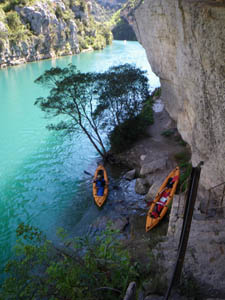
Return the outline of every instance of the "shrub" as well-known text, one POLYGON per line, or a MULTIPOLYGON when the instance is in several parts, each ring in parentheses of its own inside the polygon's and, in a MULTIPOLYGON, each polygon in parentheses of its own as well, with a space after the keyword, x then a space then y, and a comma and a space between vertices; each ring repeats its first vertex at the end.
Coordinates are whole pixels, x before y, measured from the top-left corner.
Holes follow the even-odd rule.
POLYGON ((129 281, 134 280, 137 274, 130 262, 130 258, 127 251, 123 249, 120 243, 116 238, 118 231, 112 230, 109 227, 103 232, 96 237, 91 239, 87 236, 82 238, 68 239, 63 229, 58 232, 64 244, 60 248, 55 246, 43 236, 39 230, 23 224, 17 228, 17 234, 20 239, 17 243, 16 247, 17 253, 17 258, 8 262, 5 269, 8 277, 3 284, 0 294, 0 299, 50 299, 61 300, 66 299, 75 300, 84 299, 91 300, 122 299, 129 281))
POLYGON ((88 49, 88 47, 89 47, 87 42, 82 36, 78 35, 78 39, 80 50, 84 49, 88 49))
POLYGON ((33 0, 7 0, 9 1, 4 1, 4 3, 2 7, 5 12, 7 12, 11 11, 15 9, 15 6, 23 6, 31 4, 35 1, 33 0))
POLYGON ((190 161, 191 155, 190 151, 187 149, 174 155, 175 159, 177 162, 179 166, 181 171, 180 173, 180 177, 178 186, 177 190, 182 192, 186 191, 186 190, 188 186, 188 180, 191 174, 192 169, 192 165, 190 161))
POLYGON ((10 29, 10 30, 15 31, 22 25, 20 18, 17 12, 16 11, 12 11, 7 13, 6 18, 8 25, 10 29))
POLYGON ((62 9, 58 4, 55 10, 55 14, 58 19, 63 18, 63 10, 62 9))
POLYGON ((174 134, 174 130, 173 129, 169 129, 164 131, 161 133, 162 136, 169 137, 173 135, 174 134))
POLYGON ((153 124, 153 116, 152 103, 150 97, 144 104, 141 113, 137 116, 133 118, 131 118, 127 120, 120 125, 116 126, 112 132, 111 131, 110 136, 109 138, 112 151, 116 153, 119 153, 128 149, 137 139, 146 135, 146 130, 147 126, 153 124))

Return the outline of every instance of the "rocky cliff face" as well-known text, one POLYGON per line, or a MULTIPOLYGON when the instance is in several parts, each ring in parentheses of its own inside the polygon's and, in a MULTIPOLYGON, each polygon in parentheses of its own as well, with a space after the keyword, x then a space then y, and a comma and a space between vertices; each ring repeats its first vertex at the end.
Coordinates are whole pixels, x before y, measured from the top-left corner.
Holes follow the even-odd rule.
POLYGON ((101 49, 111 41, 111 36, 110 29, 105 27, 101 31, 100 24, 96 23, 91 14, 92 6, 91 2, 80 0, 76 1, 54 0, 48 1, 33 1, 29 6, 17 5, 9 9, 2 3, 0 9, 0 67, 19 64, 28 61, 32 61, 65 55, 69 55, 78 53, 84 49, 101 49))
POLYGON ((167 110, 172 118, 177 121, 178 129, 185 141, 191 146, 193 166, 204 160, 201 178, 201 184, 208 189, 213 186, 225 181, 225 63, 224 59, 225 47, 225 0, 200 0, 196 1, 190 0, 149 0, 141 1, 135 8, 129 7, 122 12, 133 27, 140 42, 146 50, 148 58, 154 72, 160 77, 162 88, 162 97, 165 102, 167 110))

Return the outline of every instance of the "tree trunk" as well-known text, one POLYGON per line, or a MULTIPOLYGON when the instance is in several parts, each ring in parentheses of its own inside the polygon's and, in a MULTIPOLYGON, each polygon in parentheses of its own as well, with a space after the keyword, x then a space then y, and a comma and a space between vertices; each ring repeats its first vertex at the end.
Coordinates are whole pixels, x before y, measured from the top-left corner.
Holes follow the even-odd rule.
POLYGON ((104 148, 103 151, 104 152, 102 152, 93 140, 90 134, 89 133, 86 129, 81 123, 80 125, 83 131, 87 136, 90 141, 97 151, 101 156, 101 157, 105 159, 106 157, 106 153, 104 148))

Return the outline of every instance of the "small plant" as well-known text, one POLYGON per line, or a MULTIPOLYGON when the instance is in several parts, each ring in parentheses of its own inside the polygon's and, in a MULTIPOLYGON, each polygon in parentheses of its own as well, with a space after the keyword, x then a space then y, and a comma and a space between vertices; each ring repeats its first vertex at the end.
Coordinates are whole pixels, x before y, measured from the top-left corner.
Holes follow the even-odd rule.
POLYGON ((190 161, 191 155, 190 151, 187 149, 174 155, 175 158, 180 168, 181 172, 177 190, 182 192, 186 191, 186 190, 188 186, 188 180, 191 174, 192 169, 192 165, 190 161))
POLYGON ((188 151, 184 151, 186 150, 182 151, 178 153, 177 152, 174 156, 177 162, 181 164, 184 163, 188 162, 189 161, 191 157, 190 156, 190 152, 188 151))
POLYGON ((163 131, 161 134, 162 136, 169 137, 173 135, 174 135, 174 129, 170 129, 163 131))
POLYGON ((161 95, 161 87, 157 87, 159 88, 155 88, 154 92, 153 90, 151 97, 152 96, 154 100, 157 99, 159 99, 161 95))

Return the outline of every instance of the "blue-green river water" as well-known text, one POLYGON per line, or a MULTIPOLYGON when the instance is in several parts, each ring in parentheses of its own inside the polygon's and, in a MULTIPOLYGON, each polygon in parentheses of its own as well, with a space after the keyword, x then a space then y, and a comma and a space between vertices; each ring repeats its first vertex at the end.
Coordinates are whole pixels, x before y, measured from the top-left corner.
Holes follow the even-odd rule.
POLYGON ((46 70, 54 66, 63 67, 70 63, 74 64, 82 71, 102 71, 113 65, 125 63, 135 63, 138 67, 148 70, 151 88, 159 86, 159 80, 151 71, 144 50, 138 42, 130 42, 114 41, 112 45, 101 51, 83 53, 78 55, 37 62, 10 68, 0 71, 0 266, 2 266, 12 254, 12 249, 15 242, 15 229, 19 223, 24 222, 40 228, 51 238, 55 239, 56 227, 63 227, 72 232, 79 231, 79 223, 88 208, 91 212, 92 220, 98 216, 99 212, 93 203, 90 180, 83 172, 88 169, 92 174, 96 167, 97 153, 84 135, 75 135, 71 137, 63 136, 49 131, 44 127, 49 121, 44 118, 44 114, 34 104, 35 98, 44 95, 48 92, 35 84, 34 80, 46 70))

